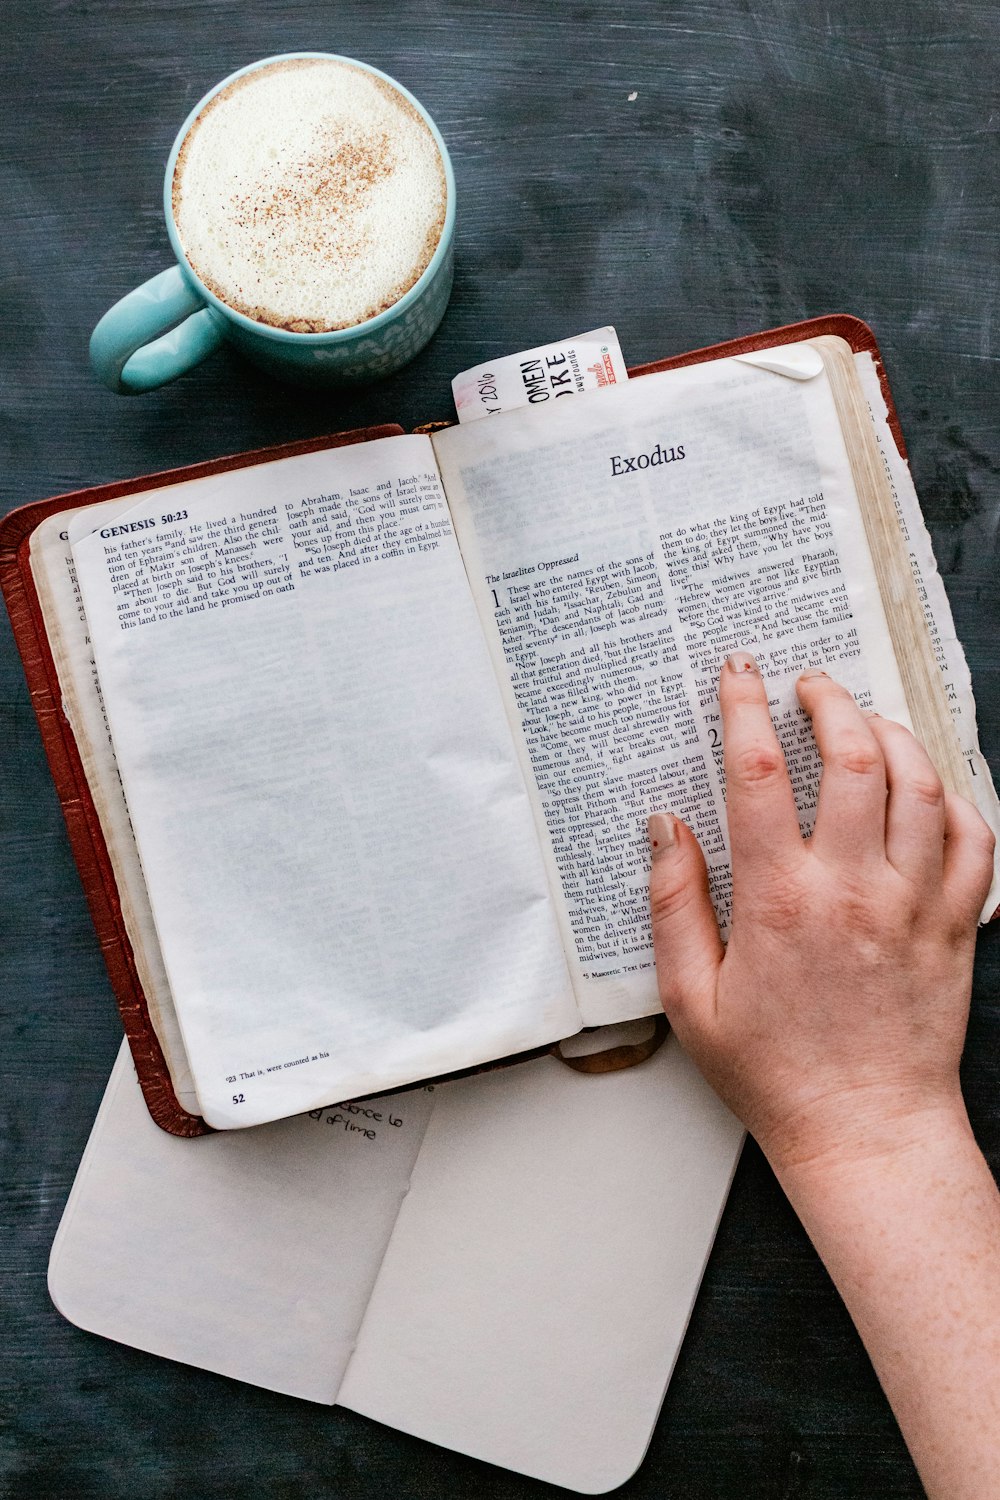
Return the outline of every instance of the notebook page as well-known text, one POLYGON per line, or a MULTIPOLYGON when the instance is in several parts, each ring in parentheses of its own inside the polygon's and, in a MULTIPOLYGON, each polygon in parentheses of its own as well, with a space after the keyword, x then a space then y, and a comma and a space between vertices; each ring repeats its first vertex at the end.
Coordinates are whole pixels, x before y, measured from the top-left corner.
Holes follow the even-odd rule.
POLYGON ((50 1259, 49 1291, 61 1313, 82 1328, 133 1347, 300 1398, 333 1404, 435 1097, 422 1089, 348 1108, 334 1108, 245 1131, 181 1140, 165 1134, 150 1119, 123 1043, 59 1228, 50 1259))
POLYGON ((711 1092, 671 1036, 652 1058, 637 1067, 606 1075, 581 1075, 548 1058, 441 1088, 337 1402, 442 1445, 567 1488, 596 1494, 624 1482, 643 1458, 685 1330, 742 1143, 743 1129, 711 1092))

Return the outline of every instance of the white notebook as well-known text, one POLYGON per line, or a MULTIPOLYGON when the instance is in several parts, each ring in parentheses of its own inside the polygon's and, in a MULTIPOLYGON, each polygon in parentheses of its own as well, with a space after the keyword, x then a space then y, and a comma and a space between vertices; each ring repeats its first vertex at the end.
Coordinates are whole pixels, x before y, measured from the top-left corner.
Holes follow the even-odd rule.
POLYGON ((584 1076, 551 1057, 462 1081, 353 1106, 336 1106, 247 1131, 180 1141, 161 1132, 148 1116, 123 1045, 60 1225, 48 1270, 51 1297, 66 1318, 88 1330, 144 1350, 304 1399, 344 1406, 443 1446, 582 1493, 602 1493, 629 1478, 646 1450, 695 1299, 742 1143, 742 1128, 712 1094, 671 1037, 650 1061, 620 1073, 584 1076))

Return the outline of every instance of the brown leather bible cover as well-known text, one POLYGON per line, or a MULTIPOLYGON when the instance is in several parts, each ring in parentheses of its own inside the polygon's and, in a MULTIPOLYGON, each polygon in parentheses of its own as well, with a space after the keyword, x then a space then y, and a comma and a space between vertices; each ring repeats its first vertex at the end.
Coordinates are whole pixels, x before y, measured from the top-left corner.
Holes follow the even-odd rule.
MULTIPOLYGON (((140 984, 104 837, 71 728, 61 708, 61 693, 30 566, 29 547, 33 530, 50 515, 256 464, 403 433, 401 426, 389 424, 252 451, 131 480, 100 485, 22 506, 0 522, 0 580, 45 749, 67 825, 70 842, 113 987, 145 1101, 155 1122, 171 1135, 196 1136, 210 1132, 201 1117, 184 1110, 177 1099, 140 984)), ((902 435, 875 338, 865 322, 848 315, 833 315, 750 335, 631 369, 632 377, 828 334, 841 336, 856 352, 869 351, 875 359, 894 437, 905 457, 902 435)), ((522 1061, 545 1054, 543 1047, 504 1062, 522 1061)), ((483 1070, 473 1067, 448 1077, 460 1077, 483 1070)))

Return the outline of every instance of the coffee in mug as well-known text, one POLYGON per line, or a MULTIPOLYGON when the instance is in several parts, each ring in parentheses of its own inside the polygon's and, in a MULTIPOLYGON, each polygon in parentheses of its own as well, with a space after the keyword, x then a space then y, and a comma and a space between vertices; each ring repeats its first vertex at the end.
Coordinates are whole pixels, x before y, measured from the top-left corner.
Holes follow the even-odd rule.
POLYGON ((376 75, 331 57, 282 59, 240 76, 215 95, 190 126, 177 157, 171 189, 174 220, 187 260, 204 284, 225 304, 249 319, 298 333, 321 333, 355 326, 392 307, 416 282, 430 263, 443 229, 447 197, 444 165, 429 126, 403 95, 376 75))
POLYGON ((91 339, 91 360, 101 380, 123 394, 153 389, 199 362, 225 338, 274 374, 306 384, 334 384, 381 377, 413 357, 436 330, 451 294, 455 183, 444 142, 426 111, 400 84, 365 63, 329 54, 303 53, 264 59, 223 80, 192 111, 173 144, 164 184, 165 223, 178 264, 122 298, 100 321, 91 339))

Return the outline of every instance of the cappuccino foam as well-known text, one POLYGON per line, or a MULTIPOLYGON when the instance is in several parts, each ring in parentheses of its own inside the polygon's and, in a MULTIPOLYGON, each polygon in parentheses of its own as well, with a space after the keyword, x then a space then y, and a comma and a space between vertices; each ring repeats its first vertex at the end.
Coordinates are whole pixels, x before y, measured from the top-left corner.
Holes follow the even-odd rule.
POLYGON ((405 97, 381 79, 339 60, 286 59, 241 76, 216 95, 194 121, 178 155, 172 183, 172 208, 180 240, 188 260, 205 285, 228 306, 258 322, 307 334, 355 326, 394 305, 426 270, 439 241, 445 220, 446 182, 442 157, 427 123, 405 97))

